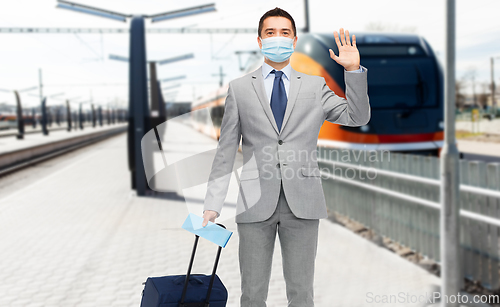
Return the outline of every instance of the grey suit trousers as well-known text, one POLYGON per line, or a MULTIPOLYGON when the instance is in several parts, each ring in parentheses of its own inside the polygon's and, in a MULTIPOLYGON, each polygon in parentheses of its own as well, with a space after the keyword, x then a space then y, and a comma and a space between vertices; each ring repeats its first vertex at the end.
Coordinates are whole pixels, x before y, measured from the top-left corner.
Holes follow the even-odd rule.
POLYGON ((281 184, 279 199, 275 210, 271 217, 263 221, 250 223, 236 223, 239 236, 239 256, 241 279, 241 288, 242 294, 240 300, 240 307, 266 307, 276 234, 278 231, 282 255, 283 273, 286 285, 286 293, 288 301, 288 307, 314 307, 313 285, 316 253, 317 249, 319 219, 309 219, 297 218, 292 212, 288 204, 281 184))

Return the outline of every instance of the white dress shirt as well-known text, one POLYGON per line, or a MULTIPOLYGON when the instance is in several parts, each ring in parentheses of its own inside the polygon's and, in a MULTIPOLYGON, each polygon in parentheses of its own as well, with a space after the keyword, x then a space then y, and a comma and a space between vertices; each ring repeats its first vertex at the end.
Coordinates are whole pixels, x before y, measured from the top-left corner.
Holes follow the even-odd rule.
MULTIPOLYGON (((270 104, 271 99, 272 91, 274 83, 275 75, 270 73, 274 68, 267 63, 263 62, 262 69, 262 74, 265 88, 268 99, 270 104)), ((290 63, 282 69, 283 75, 282 79, 285 87, 286 96, 288 97, 289 89, 290 85, 291 67, 290 63)), ((346 71, 349 73, 359 73, 364 72, 364 68, 360 65, 360 69, 353 71, 346 71)))

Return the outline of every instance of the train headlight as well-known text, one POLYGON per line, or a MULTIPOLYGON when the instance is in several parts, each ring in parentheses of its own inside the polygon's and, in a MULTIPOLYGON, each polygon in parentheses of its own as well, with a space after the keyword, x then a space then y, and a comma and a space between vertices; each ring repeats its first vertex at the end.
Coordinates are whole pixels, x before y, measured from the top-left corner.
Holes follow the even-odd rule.
POLYGON ((369 130, 369 125, 363 125, 365 126, 360 126, 360 130, 363 132, 368 132, 369 130))
POLYGON ((311 51, 311 45, 312 44, 308 43, 304 46, 304 50, 306 54, 309 54, 311 51))
POLYGON ((439 121, 438 125, 439 129, 443 130, 444 128, 444 123, 441 119, 441 121, 439 121))

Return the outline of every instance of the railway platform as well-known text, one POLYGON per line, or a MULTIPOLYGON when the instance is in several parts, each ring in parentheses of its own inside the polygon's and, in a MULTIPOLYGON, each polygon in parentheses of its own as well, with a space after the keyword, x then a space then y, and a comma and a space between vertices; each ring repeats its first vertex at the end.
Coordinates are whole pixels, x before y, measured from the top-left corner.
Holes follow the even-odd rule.
MULTIPOLYGON (((139 306, 144 282, 148 276, 158 276, 186 273, 194 236, 180 227, 190 211, 183 197, 162 196, 138 197, 131 189, 127 158, 127 139, 124 133, 73 152, 0 178, 0 281, 0 306, 139 306)), ((407 294, 412 297, 432 293, 440 285, 440 279, 388 250, 369 242, 345 228, 324 218, 320 223, 315 279, 315 301, 317 307, 408 306, 429 306, 424 302, 404 302, 382 303, 383 296, 407 294)), ((238 236, 234 219, 221 222, 234 233, 221 255, 218 274, 228 289, 229 295, 228 307, 239 306, 240 287, 238 257, 238 236)), ((167 133, 172 133, 164 150, 176 155, 190 153, 216 147, 216 141, 180 123, 168 126, 167 133)), ((277 237, 267 307, 287 306, 279 243, 277 237)), ((217 249, 214 244, 201 238, 192 273, 209 274, 217 249)), ((190 206, 202 206, 202 196, 189 198, 190 206)))
POLYGON ((24 135, 24 139, 18 140, 12 132, 6 131, 2 131, 1 133, 10 136, 0 138, 0 154, 19 150, 46 144, 70 139, 76 137, 90 134, 95 132, 102 131, 119 127, 124 127, 128 124, 126 123, 119 123, 110 125, 98 126, 94 127, 90 126, 85 126, 84 129, 77 129, 73 128, 69 133, 66 129, 58 129, 50 130, 48 135, 44 135, 40 130, 36 133, 28 133, 24 135))
MULTIPOLYGON (((7 137, 13 137, 15 138, 18 133, 17 126, 12 126, 11 128, 7 129, 1 129, 0 132, 0 138, 7 137)), ((42 133, 42 128, 40 124, 38 124, 34 129, 32 125, 25 125, 24 130, 24 134, 41 133, 42 133)), ((67 124, 63 123, 61 125, 53 124, 54 125, 48 127, 48 130, 51 131, 66 130, 67 128, 67 124)), ((85 122, 86 126, 84 127, 90 126, 92 126, 85 122)), ((73 126, 73 130, 75 129, 73 126)))
POLYGON ((40 132, 25 134, 23 139, 18 139, 14 136, 0 138, 0 175, 25 166, 32 163, 46 159, 51 156, 63 153, 69 150, 76 149, 91 143, 116 134, 125 132, 127 128, 127 123, 118 123, 116 124, 92 127, 88 126, 83 129, 74 129, 69 132, 65 130, 51 130, 47 136, 40 132))

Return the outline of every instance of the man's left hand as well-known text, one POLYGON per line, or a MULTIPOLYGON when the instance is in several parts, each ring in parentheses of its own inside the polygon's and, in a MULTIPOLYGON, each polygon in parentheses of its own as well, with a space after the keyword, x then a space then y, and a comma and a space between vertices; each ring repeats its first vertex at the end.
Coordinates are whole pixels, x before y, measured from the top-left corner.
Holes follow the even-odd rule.
POLYGON ((336 43, 338 47, 339 52, 339 56, 336 56, 332 49, 329 49, 330 57, 339 64, 343 66, 347 71, 351 71, 356 70, 360 68, 360 57, 359 52, 356 45, 356 39, 354 34, 352 37, 352 45, 351 43, 349 33, 347 29, 344 36, 344 29, 340 27, 340 40, 337 31, 334 31, 334 35, 336 43))

